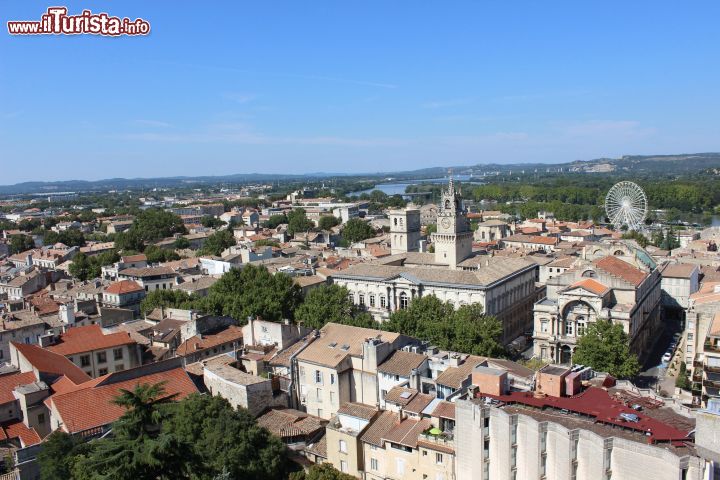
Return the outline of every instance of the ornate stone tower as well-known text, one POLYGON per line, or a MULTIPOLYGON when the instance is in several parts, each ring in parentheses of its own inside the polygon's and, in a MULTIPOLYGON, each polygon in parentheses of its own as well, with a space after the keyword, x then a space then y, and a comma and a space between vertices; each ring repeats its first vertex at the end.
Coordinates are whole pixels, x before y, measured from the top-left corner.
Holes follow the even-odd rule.
POLYGON ((420 221, 420 211, 417 209, 408 208, 406 209, 389 211, 390 225, 391 253, 393 254, 419 251, 419 243, 421 238, 420 221))
POLYGON ((447 264, 452 268, 457 268, 457 264, 461 262, 472 254, 472 241, 473 235, 466 216, 460 192, 456 192, 452 177, 450 177, 448 189, 443 191, 437 217, 437 233, 432 234, 432 239, 435 250, 435 262, 441 264, 447 264))

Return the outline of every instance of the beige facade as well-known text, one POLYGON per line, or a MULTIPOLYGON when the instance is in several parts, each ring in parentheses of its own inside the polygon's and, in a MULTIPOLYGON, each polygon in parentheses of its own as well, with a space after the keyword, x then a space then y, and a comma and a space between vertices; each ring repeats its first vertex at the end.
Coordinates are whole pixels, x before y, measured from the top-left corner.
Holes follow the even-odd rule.
POLYGON ((502 480, 543 478, 559 480, 567 479, 586 480, 607 479, 634 480, 640 478, 649 478, 660 480, 699 480, 703 478, 704 461, 693 454, 693 449, 663 445, 650 445, 641 433, 634 434, 561 415, 552 415, 541 411, 516 407, 497 408, 484 406, 474 401, 459 400, 456 405, 457 476, 458 480, 502 480))

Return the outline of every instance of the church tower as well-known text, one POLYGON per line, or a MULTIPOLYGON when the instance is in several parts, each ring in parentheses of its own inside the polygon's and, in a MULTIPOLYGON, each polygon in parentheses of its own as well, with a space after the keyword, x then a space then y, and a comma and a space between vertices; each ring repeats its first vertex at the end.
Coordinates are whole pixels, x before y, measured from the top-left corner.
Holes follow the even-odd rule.
POLYGON ((460 192, 456 192, 453 180, 450 176, 448 190, 443 190, 437 218, 437 232, 432 235, 432 239, 435 251, 435 262, 439 264, 447 264, 454 269, 462 261, 471 256, 473 234, 470 227, 462 201, 460 192))

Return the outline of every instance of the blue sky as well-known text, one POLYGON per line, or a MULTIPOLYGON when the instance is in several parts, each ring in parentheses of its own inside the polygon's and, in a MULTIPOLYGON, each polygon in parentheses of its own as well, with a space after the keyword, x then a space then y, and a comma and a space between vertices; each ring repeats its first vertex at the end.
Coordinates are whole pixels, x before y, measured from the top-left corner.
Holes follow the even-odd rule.
POLYGON ((26 0, 0 0, 0 185, 24 181, 172 175, 216 175, 251 172, 364 172, 492 162, 556 162, 633 154, 720 151, 720 28, 720 2, 608 1, 527 2, 295 1, 174 2, 164 1, 69 2, 70 14, 86 8, 122 17, 143 17, 151 23, 152 33, 148 37, 44 36, 9 36, 5 26, 7 20, 36 20, 52 4, 26 0))

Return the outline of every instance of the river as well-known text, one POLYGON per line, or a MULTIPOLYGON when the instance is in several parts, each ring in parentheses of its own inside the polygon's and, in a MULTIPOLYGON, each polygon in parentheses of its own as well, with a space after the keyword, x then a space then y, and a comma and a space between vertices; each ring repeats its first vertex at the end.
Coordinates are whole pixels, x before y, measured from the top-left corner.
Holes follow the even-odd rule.
MULTIPOLYGON (((423 179, 404 182, 388 183, 384 183, 376 184, 373 188, 365 190, 357 191, 348 193, 347 196, 359 196, 365 193, 368 194, 375 190, 379 190, 388 195, 404 195, 407 187, 411 185, 426 184, 437 184, 449 182, 447 178, 434 178, 432 179, 423 179)), ((456 180, 465 182, 472 181, 474 178, 469 175, 459 175, 452 177, 456 180)), ((472 182, 476 184, 481 182, 472 182)))

